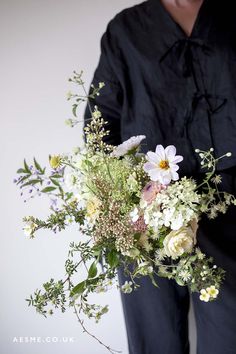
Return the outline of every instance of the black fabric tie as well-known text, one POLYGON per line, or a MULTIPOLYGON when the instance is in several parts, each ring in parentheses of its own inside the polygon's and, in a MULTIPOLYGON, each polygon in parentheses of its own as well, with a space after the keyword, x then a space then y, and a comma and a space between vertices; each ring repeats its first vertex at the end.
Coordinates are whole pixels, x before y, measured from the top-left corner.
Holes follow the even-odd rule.
MULTIPOLYGON (((181 75, 185 78, 192 77, 194 83, 195 91, 192 96, 189 108, 185 117, 182 132, 182 138, 187 139, 191 146, 193 151, 197 148, 206 151, 214 147, 214 154, 216 158, 223 155, 229 151, 235 153, 235 143, 236 135, 234 134, 235 124, 229 115, 229 99, 214 92, 209 92, 205 79, 205 74, 202 68, 201 61, 201 52, 205 55, 211 55, 213 49, 208 47, 202 39, 188 38, 184 38, 174 42, 159 59, 160 63, 167 61, 166 63, 171 70, 178 70, 181 75)), ((222 159, 217 164, 217 171, 236 166, 236 154, 231 157, 222 159)), ((200 164, 201 161, 198 155, 195 155, 198 162, 199 171, 203 171, 200 164)), ((231 110, 234 108, 231 105, 231 110)))
POLYGON ((172 53, 176 56, 177 60, 177 65, 178 67, 181 71, 184 77, 188 77, 192 75, 193 73, 193 48, 200 47, 206 55, 210 54, 211 51, 209 47, 200 39, 188 38, 184 38, 186 39, 180 39, 174 42, 160 58, 159 61, 160 63, 164 61, 169 54, 172 53))
POLYGON ((194 95, 192 103, 193 110, 195 110, 196 109, 199 102, 203 100, 205 100, 207 104, 209 113, 211 114, 218 113, 224 106, 227 102, 227 98, 221 97, 217 95, 213 95, 207 92, 204 93, 196 92, 194 95))

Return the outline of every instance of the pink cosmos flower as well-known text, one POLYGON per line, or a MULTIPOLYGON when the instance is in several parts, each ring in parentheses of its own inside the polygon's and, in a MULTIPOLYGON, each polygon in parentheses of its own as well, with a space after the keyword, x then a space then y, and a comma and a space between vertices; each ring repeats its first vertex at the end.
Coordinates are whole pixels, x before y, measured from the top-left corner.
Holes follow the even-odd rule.
POLYGON ((161 145, 157 145, 155 152, 149 151, 146 156, 147 161, 144 165, 144 171, 148 173, 149 176, 152 181, 157 181, 162 184, 165 185, 169 184, 172 180, 177 181, 179 178, 177 171, 180 167, 176 164, 183 160, 183 157, 179 155, 176 155, 176 149, 174 145, 170 145, 165 148, 161 145))
POLYGON ((166 186, 159 183, 157 182, 151 181, 146 184, 146 185, 143 189, 141 193, 141 198, 149 204, 153 202, 151 201, 154 201, 157 195, 161 190, 166 189, 166 186))

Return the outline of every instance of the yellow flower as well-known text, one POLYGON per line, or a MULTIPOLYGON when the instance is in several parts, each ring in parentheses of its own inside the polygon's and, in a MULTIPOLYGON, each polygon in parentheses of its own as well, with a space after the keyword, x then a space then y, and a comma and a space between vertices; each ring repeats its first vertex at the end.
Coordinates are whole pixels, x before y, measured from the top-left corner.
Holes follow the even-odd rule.
POLYGON ((52 155, 54 156, 49 156, 49 160, 50 166, 54 169, 58 168, 60 166, 61 162, 61 156, 59 155, 52 155))
POLYGON ((216 287, 212 285, 213 286, 208 287, 206 290, 210 297, 215 298, 216 298, 219 293, 219 291, 216 287))
POLYGON ((96 197, 94 196, 87 201, 86 206, 86 213, 87 217, 95 221, 98 216, 100 211, 99 212, 99 208, 101 204, 100 200, 96 197))
POLYGON ((210 296, 208 292, 207 293, 206 289, 202 289, 200 292, 200 294, 201 294, 199 298, 200 298, 201 301, 208 302, 210 300, 210 296))

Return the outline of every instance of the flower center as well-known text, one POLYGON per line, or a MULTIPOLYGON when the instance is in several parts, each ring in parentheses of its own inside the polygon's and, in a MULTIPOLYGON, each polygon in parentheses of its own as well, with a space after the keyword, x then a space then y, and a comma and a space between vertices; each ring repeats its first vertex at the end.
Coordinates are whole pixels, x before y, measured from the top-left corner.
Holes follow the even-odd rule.
POLYGON ((163 169, 167 170, 169 167, 169 162, 166 160, 162 160, 161 162, 160 160, 159 166, 162 170, 163 169))

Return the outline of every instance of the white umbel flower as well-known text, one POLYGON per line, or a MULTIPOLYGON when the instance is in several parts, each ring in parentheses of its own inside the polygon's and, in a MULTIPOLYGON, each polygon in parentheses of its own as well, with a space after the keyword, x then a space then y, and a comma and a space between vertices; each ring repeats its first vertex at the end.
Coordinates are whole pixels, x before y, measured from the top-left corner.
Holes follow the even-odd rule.
POLYGON ((135 223, 139 218, 139 213, 138 208, 135 207, 133 211, 130 212, 130 217, 132 221, 133 222, 135 223))

